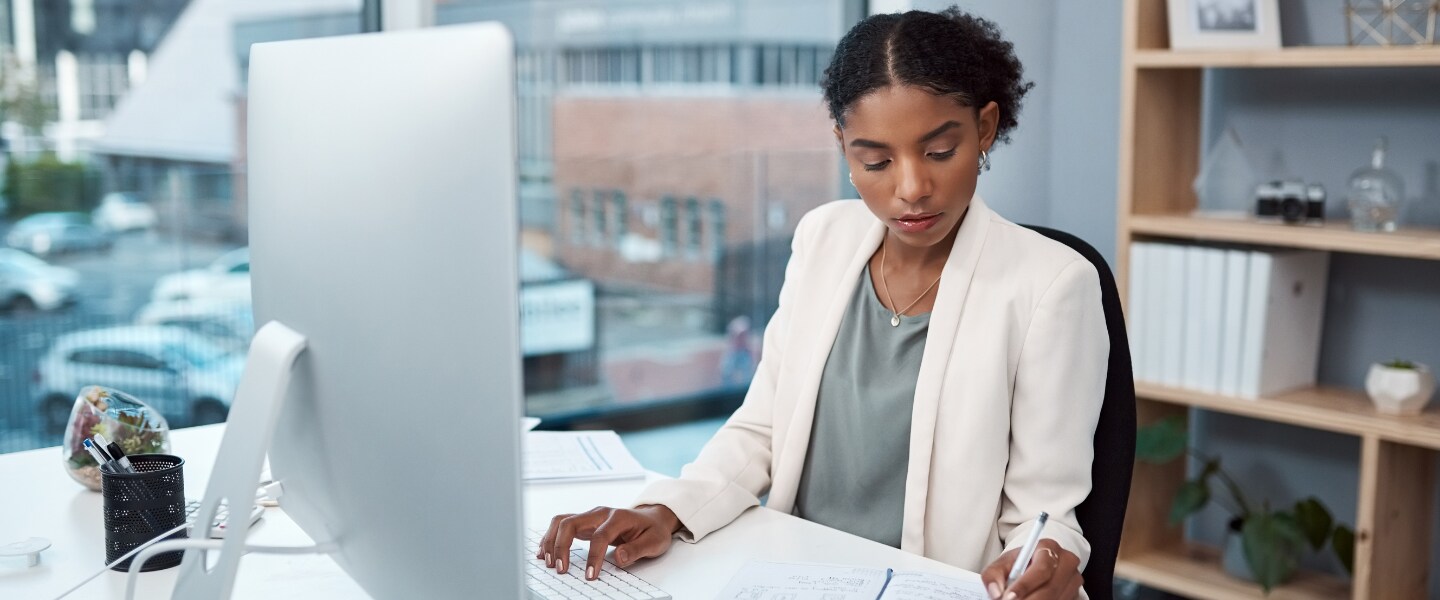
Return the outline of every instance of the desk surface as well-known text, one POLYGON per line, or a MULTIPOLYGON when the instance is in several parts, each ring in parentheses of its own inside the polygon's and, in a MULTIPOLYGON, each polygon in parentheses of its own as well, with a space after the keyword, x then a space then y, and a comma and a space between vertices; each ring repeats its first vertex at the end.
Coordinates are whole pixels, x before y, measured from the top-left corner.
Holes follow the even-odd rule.
MULTIPOLYGON (((58 447, 0 456, 0 480, 8 483, 0 493, 0 544, 40 536, 53 541, 38 567, 26 568, 22 558, 0 558, 0 598, 49 599, 103 567, 104 554, 100 496, 81 487, 64 474, 58 447)), ((665 556, 630 567, 630 571, 672 594, 676 600, 713 598, 745 563, 752 559, 888 567, 934 572, 967 579, 979 579, 973 573, 778 512, 757 507, 695 545, 676 542, 665 556)), ((323 556, 284 556, 251 554, 242 560, 233 598, 362 598, 366 595, 330 558, 323 556)), ((587 510, 597 505, 627 506, 643 485, 642 481, 532 485, 524 489, 526 526, 542 529, 554 514, 587 510)), ((208 426, 173 432, 172 452, 186 459, 185 477, 188 496, 202 498, 224 426, 208 426)), ((269 509, 249 538, 255 544, 304 545, 312 542, 280 509, 269 509)), ((77 591, 72 598, 124 598, 125 574, 109 572, 77 591)), ((141 574, 137 592, 139 598, 167 598, 177 569, 141 574)))

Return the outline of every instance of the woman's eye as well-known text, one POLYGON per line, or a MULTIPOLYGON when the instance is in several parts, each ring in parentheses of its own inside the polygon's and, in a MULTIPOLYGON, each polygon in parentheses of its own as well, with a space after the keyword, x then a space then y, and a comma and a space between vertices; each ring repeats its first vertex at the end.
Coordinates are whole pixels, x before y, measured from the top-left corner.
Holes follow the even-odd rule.
POLYGON ((865 170, 868 171, 877 171, 883 169, 891 161, 887 159, 887 160, 876 163, 862 163, 865 170))
POLYGON ((956 149, 952 148, 952 149, 946 151, 940 152, 935 152, 928 154, 933 158, 939 160, 943 160, 948 159, 954 156, 956 149))

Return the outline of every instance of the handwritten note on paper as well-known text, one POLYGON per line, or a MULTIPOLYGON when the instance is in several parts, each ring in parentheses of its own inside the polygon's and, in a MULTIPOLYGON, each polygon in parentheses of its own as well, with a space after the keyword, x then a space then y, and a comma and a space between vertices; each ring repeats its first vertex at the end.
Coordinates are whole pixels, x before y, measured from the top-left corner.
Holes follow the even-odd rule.
POLYGON ((973 580, 962 580, 934 574, 915 572, 896 572, 885 590, 883 599, 926 600, 990 600, 978 577, 973 580))
POLYGON ((737 573, 716 600, 876 600, 885 588, 887 579, 887 569, 751 561, 737 573))

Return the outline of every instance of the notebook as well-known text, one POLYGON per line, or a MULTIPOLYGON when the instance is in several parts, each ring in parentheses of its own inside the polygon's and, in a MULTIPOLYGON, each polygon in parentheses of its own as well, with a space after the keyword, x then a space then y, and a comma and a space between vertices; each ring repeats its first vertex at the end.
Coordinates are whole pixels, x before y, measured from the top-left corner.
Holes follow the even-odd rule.
POLYGON ((732 579, 717 599, 736 600, 990 600, 978 575, 963 579, 916 571, 898 571, 886 568, 859 567, 832 565, 750 561, 732 579))

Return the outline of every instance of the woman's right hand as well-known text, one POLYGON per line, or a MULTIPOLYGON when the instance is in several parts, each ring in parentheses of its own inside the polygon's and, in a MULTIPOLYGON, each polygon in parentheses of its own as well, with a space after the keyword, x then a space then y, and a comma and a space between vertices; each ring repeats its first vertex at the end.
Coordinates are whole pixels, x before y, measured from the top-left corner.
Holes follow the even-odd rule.
POLYGON ((581 514, 564 514, 555 516, 540 543, 536 558, 545 560, 547 568, 554 568, 561 574, 569 569, 570 547, 574 539, 589 540, 590 544, 585 571, 586 580, 597 580, 604 563, 604 556, 610 546, 616 546, 615 563, 621 567, 627 567, 639 559, 660 556, 669 549, 674 535, 682 527, 678 517, 665 505, 640 505, 633 509, 598 507, 581 514))

